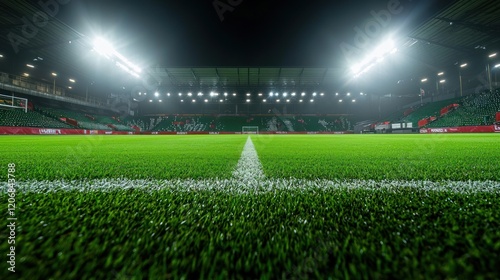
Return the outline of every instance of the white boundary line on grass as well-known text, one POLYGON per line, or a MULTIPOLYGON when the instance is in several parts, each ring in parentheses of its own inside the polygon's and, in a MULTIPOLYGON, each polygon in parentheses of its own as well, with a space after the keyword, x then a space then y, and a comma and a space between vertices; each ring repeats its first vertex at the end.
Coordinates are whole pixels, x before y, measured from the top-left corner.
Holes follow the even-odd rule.
MULTIPOLYGON (((308 192, 313 191, 325 191, 339 189, 354 189, 381 190, 397 192, 404 189, 418 191, 447 191, 466 194, 484 192, 500 194, 500 181, 440 181, 436 182, 419 180, 408 181, 402 180, 328 180, 324 179, 310 180, 292 178, 288 179, 266 179, 259 159, 252 140, 248 137, 231 179, 205 179, 201 180, 185 179, 169 180, 147 179, 127 179, 123 178, 115 179, 69 180, 43 181, 33 180, 16 182, 16 191, 42 193, 62 191, 79 191, 83 192, 98 191, 111 191, 129 189, 135 189, 147 191, 170 190, 178 192, 207 191, 221 191, 233 194, 255 194, 291 190, 308 192)), ((0 182, 0 192, 7 192, 7 182, 0 182)))

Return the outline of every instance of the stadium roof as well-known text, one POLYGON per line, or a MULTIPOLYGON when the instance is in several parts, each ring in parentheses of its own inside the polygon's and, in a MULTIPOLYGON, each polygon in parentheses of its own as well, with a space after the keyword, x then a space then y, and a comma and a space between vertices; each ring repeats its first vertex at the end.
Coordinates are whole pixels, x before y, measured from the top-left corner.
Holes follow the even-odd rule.
MULTIPOLYGON (((47 10, 42 8, 35 2, 24 0, 5 0, 0 3, 0 52, 14 58, 17 62, 4 64, 2 68, 10 67, 12 73, 20 74, 25 65, 34 61, 49 73, 54 70, 67 73, 90 82, 102 76, 107 81, 113 81, 121 86, 130 80, 129 78, 109 78, 110 68, 96 68, 102 66, 90 59, 93 40, 80 32, 82 27, 66 24, 70 18, 62 16, 50 16, 45 23, 42 12, 52 11, 54 14, 58 9, 47 10), (23 30, 26 24, 25 19, 32 19, 39 14, 39 27, 35 26, 35 30, 23 30), (12 34, 22 34, 23 31, 32 35, 12 38, 12 34)), ((393 80, 398 81, 398 75, 416 75, 420 72, 450 66, 464 59, 483 57, 490 52, 500 48, 500 2, 489 0, 457 0, 442 10, 416 27, 412 25, 402 32, 404 45, 399 51, 414 60, 413 66, 406 63, 392 69, 393 80)), ((160 61, 147 65, 146 72, 157 78, 158 84, 168 86, 190 86, 255 87, 264 86, 269 87, 332 86, 345 84, 345 74, 347 67, 339 57, 322 57, 330 66, 322 67, 307 67, 297 62, 298 67, 229 67, 199 67, 207 65, 191 65, 194 67, 172 67, 160 61)), ((347 37, 352 38, 353 33, 350 27, 363 22, 346 23, 346 27, 336 26, 347 30, 347 37)), ((282 51, 286 51, 287 46, 277 49, 276 57, 282 51)), ((307 30, 322 29, 321 24, 307 30)), ((74 2, 77 10, 84 4, 74 2)), ((252 46, 248 48, 260 47, 264 52, 267 46, 252 46)), ((221 34, 213 34, 218 41, 221 34)), ((369 11, 360 18, 370 16, 369 11)), ((41 1, 56 3, 64 1, 41 1)), ((229 56, 226 65, 233 57, 229 56)), ((60 11, 64 8, 60 3, 60 11)))
POLYGON ((437 14, 417 28, 408 34, 407 48, 406 54, 423 61, 426 64, 430 66, 441 67, 458 63, 462 60, 484 56, 500 50, 500 1, 484 0, 458 0, 446 9, 437 14))
POLYGON ((294 88, 331 86, 333 81, 332 77, 334 77, 339 71, 332 68, 263 68, 245 67, 233 68, 225 67, 217 68, 156 68, 152 70, 152 75, 159 78, 162 86, 198 87, 221 87, 236 88, 241 87, 246 88, 261 87, 259 88, 286 87, 294 88))

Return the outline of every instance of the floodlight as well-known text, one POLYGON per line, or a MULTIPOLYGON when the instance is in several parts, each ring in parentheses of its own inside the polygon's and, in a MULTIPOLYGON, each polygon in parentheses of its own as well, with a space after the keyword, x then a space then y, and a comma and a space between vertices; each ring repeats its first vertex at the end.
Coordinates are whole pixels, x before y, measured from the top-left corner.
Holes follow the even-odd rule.
POLYGON ((274 95, 272 91, 269 93, 269 96, 273 96, 274 95))
POLYGON ((338 96, 340 94, 337 92, 336 91, 335 96, 338 96))
POLYGON ((297 93, 293 92, 292 91, 291 96, 296 96, 296 94, 297 93))
POLYGON ((460 67, 463 68, 467 66, 469 64, 465 63, 463 64, 461 64, 460 67))
POLYGON ((304 101, 301 99, 298 101, 301 103, 304 101))
POLYGON ((235 93, 233 93, 233 96, 237 96, 237 94, 235 93))
POLYGON ((149 100, 150 103, 154 101, 153 100, 149 100))
POLYGON ((314 99, 311 99, 310 101, 311 103, 314 102, 314 99))
POLYGON ((224 96, 228 96, 228 93, 226 92, 225 91, 224 96))
POLYGON ((69 81, 73 83, 77 82, 75 80, 70 78, 69 81))
POLYGON ((500 64, 497 64, 493 67, 495 68, 499 68, 500 66, 500 64))
POLYGON ((55 77, 57 77, 57 73, 53 72, 50 74, 55 77))
POLYGON ((23 76, 28 77, 29 77, 29 74, 27 73, 23 73, 23 76))
POLYGON ((303 92, 302 91, 301 96, 305 96, 306 94, 307 93, 303 92))
POLYGON ((26 64, 27 67, 31 68, 35 68, 35 66, 30 64, 26 64))
POLYGON ((198 96, 203 96, 203 93, 202 92, 198 92, 198 96))
POLYGON ((354 99, 351 101, 354 103, 357 101, 354 99))
POLYGON ((268 101, 265 99, 263 99, 264 104, 266 102, 268 101))
POLYGON ((362 96, 365 94, 362 92, 359 94, 362 96))
POLYGON ((139 92, 138 95, 141 96, 142 96, 142 92, 139 92))
POLYGON ((190 98, 192 95, 192 93, 190 92, 187 94, 190 98))
POLYGON ((347 96, 350 96, 352 94, 349 92, 348 91, 347 96))
POLYGON ((167 93, 167 96, 170 97, 172 95, 169 93, 167 93))
POLYGON ((342 103, 344 101, 341 99, 340 98, 339 103, 342 103))
POLYGON ((222 103, 225 101, 222 99, 220 99, 219 102, 222 103))
POLYGON ((444 80, 440 80, 440 83, 445 83, 447 81, 443 79, 444 80))
POLYGON ((312 96, 316 96, 318 94, 315 92, 313 92, 312 96))
POLYGON ((428 80, 429 79, 425 78, 420 81, 422 82, 427 82, 428 80))
POLYGON ((178 96, 182 96, 182 93, 178 93, 178 96))
POLYGON ((100 54, 110 59, 115 52, 115 51, 112 45, 101 37, 99 37, 95 39, 93 43, 94 47, 94 50, 98 52, 100 54))
POLYGON ((154 94, 156 98, 157 97, 159 96, 159 92, 155 92, 154 94))
POLYGON ((208 101, 208 99, 204 99, 204 102, 207 103, 208 101))
POLYGON ((283 94, 283 97, 287 97, 288 95, 287 91, 286 93, 285 91, 283 94))
POLYGON ((246 99, 247 104, 248 103, 252 101, 250 99, 246 99))
POLYGON ((262 96, 263 94, 262 93, 258 93, 258 96, 262 96))
POLYGON ((290 102, 290 99, 287 99, 286 102, 290 102))
POLYGON ((280 99, 278 99, 275 101, 279 103, 280 101, 280 99))
POLYGON ((70 86, 68 86, 68 89, 72 89, 72 87, 70 86))
POLYGON ((194 99, 191 101, 194 103, 197 101, 194 99))
POLYGON ((251 94, 249 93, 247 93, 246 96, 251 96, 251 94))
POLYGON ((184 102, 183 98, 182 100, 181 98, 180 102, 184 102))
POLYGON ((159 102, 161 103, 162 101, 160 98, 159 102))
POLYGON ((489 55, 489 58, 493 58, 493 57, 497 56, 497 53, 493 53, 489 55))
POLYGON ((320 93, 320 96, 324 96, 324 93, 320 93))
POLYGON ((440 72, 436 75, 440 76, 444 75, 444 72, 440 72))
POLYGON ((3 58, 4 57, 1 53, 0 56, 0 58, 3 58))

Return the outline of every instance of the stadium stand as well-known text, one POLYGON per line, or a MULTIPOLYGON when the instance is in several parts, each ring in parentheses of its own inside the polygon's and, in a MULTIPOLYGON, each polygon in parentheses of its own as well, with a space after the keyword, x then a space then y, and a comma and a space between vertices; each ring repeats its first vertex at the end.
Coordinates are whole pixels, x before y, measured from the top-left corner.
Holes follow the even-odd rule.
POLYGON ((404 117, 399 121, 404 122, 412 122, 414 127, 417 127, 420 120, 432 117, 438 117, 442 108, 454 103, 458 103, 461 98, 455 98, 451 99, 435 102, 425 104, 417 108, 411 113, 405 117, 404 117))
POLYGON ((495 123, 495 115, 500 109, 500 90, 496 90, 493 92, 484 92, 467 96, 462 100, 458 102, 459 107, 440 117, 426 126, 430 128, 447 127, 470 126, 491 125, 495 123))
POLYGON ((24 111, 16 109, 0 109, 0 126, 28 127, 54 128, 73 128, 73 127, 63 122, 46 116, 34 111, 29 110, 25 113, 24 111))

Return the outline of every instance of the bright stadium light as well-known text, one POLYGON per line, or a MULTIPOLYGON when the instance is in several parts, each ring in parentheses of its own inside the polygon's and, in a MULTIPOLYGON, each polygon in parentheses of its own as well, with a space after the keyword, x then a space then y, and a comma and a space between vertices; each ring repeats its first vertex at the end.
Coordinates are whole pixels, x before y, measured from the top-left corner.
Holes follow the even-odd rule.
POLYGON ((169 93, 167 93, 167 96, 170 97, 172 95, 169 93))
POLYGON ((460 68, 463 68, 467 66, 469 64, 466 63, 464 63, 460 65, 460 68))
POLYGON ((351 101, 354 103, 357 101, 354 99, 351 101))
POLYGON ((313 103, 314 101, 314 99, 311 99, 310 102, 313 103))
POLYGON ((323 91, 321 94, 320 92, 320 96, 324 96, 324 95, 323 91))
POLYGON ((339 103, 342 103, 344 101, 341 99, 340 98, 339 103))
POLYGON ((251 94, 249 93, 247 93, 246 96, 251 96, 251 94))
POLYGON ((365 56, 365 58, 360 62, 351 66, 351 70, 355 77, 357 77, 364 73, 368 72, 372 67, 378 63, 382 62, 388 56, 395 53, 399 50, 395 46, 395 42, 391 39, 387 39, 365 56))
POLYGON ((53 72, 50 74, 55 77, 57 77, 57 73, 53 72))
POLYGON ((258 93, 259 98, 260 97, 264 95, 262 93, 258 93))
POLYGON ((250 99, 246 99, 247 104, 248 103, 252 101, 250 99))
POLYGON ((302 91, 301 96, 305 96, 306 94, 307 93, 303 92, 302 91))
POLYGON ((426 78, 424 78, 420 81, 423 83, 428 81, 428 79, 426 78))
POLYGON ((316 96, 318 94, 315 92, 313 92, 312 96, 316 96))
POLYGON ((208 99, 204 99, 204 102, 207 103, 208 101, 208 99))
POLYGON ((493 53, 489 55, 489 58, 492 58, 497 56, 497 53, 493 53))
POLYGON ((268 101, 265 99, 263 99, 263 102, 266 103, 268 101))
POLYGON ((441 83, 445 83, 447 81, 443 79, 443 80, 438 81, 441 83))
POLYGON ((292 92, 291 95, 292 97, 296 96, 296 92, 292 92))
POLYGON ((183 98, 182 100, 181 98, 180 102, 184 102, 183 98))
POLYGON ((159 95, 159 92, 155 92, 154 95, 156 97, 160 96, 159 95))
POLYGON ((124 56, 115 50, 111 43, 110 43, 103 38, 99 37, 94 40, 93 44, 93 48, 96 52, 115 63, 119 67, 130 74, 136 77, 139 77, 142 70, 137 66, 131 62, 124 56))
POLYGON ((440 72, 436 75, 440 76, 444 75, 444 72, 440 72))
POLYGON ((298 101, 301 103, 304 101, 301 99, 298 101))
POLYGON ((182 96, 182 93, 178 93, 178 96, 182 96))
POLYGON ((497 64, 493 67, 496 68, 500 68, 500 64, 497 64))
POLYGON ((287 97, 288 95, 287 91, 286 93, 285 91, 283 94, 283 97, 287 97))
POLYGON ((194 103, 197 101, 194 99, 191 101, 194 103))
POLYGON ((203 96, 203 93, 202 92, 198 92, 198 96, 203 96))
POLYGON ((190 97, 192 96, 192 93, 190 92, 189 91, 187 95, 190 97))
POLYGON ((290 99, 287 99, 286 102, 289 103, 290 101, 290 99))
POLYGON ((71 78, 70 77, 69 82, 73 83, 77 82, 73 79, 71 78))
POLYGON ((224 96, 227 97, 228 95, 227 91, 226 93, 225 91, 224 96))
POLYGON ((161 103, 162 101, 160 98, 159 102, 161 103))
POLYGON ((280 99, 278 99, 275 101, 279 103, 280 101, 280 99))
POLYGON ((220 99, 219 102, 222 103, 225 101, 222 99, 220 99))
POLYGON ((352 94, 349 92, 348 91, 347 96, 350 96, 352 94))
POLYGON ((236 96, 237 96, 237 93, 234 93, 231 95, 236 96))
POLYGON ((35 66, 30 64, 26 64, 27 67, 31 68, 35 68, 35 66))

